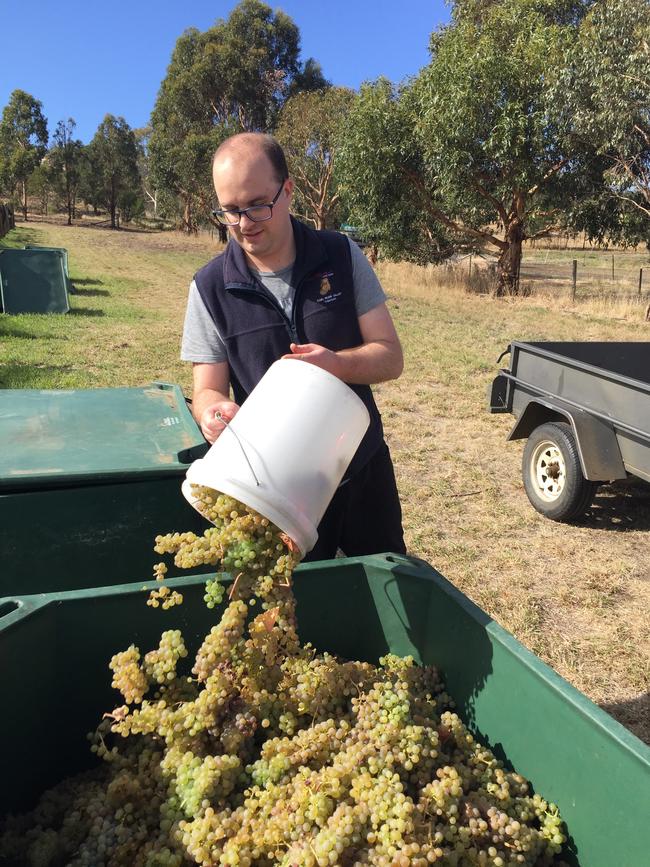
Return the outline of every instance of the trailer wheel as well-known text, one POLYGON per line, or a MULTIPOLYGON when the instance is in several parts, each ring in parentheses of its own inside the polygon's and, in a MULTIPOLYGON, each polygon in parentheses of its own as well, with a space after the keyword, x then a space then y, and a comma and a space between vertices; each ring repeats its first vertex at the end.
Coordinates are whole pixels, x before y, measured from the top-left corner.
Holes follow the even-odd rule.
POLYGON ((583 513, 592 501, 597 487, 596 483, 587 480, 583 477, 576 441, 570 425, 564 422, 550 422, 537 427, 529 437, 523 452, 522 473, 526 493, 534 508, 549 519, 557 521, 568 521, 583 513))

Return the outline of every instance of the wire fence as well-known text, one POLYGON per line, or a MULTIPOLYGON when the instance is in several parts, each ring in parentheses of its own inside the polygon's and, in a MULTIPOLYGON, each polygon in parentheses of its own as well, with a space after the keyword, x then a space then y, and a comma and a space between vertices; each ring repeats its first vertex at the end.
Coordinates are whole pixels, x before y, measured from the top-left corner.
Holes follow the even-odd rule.
MULTIPOLYGON (((650 251, 635 251, 625 250, 613 251, 569 249, 565 250, 524 248, 519 275, 519 290, 521 295, 537 295, 567 297, 574 301, 612 299, 650 302, 650 251)), ((439 266, 435 269, 444 282, 453 282, 463 286, 469 291, 482 293, 494 291, 497 283, 497 265, 495 256, 486 254, 465 254, 453 256, 444 266, 439 266)))
POLYGON ((525 250, 520 269, 520 282, 524 291, 568 294, 575 299, 582 297, 601 297, 606 294, 630 298, 650 295, 650 254, 627 251, 614 252, 569 250, 560 252, 552 250, 525 250))

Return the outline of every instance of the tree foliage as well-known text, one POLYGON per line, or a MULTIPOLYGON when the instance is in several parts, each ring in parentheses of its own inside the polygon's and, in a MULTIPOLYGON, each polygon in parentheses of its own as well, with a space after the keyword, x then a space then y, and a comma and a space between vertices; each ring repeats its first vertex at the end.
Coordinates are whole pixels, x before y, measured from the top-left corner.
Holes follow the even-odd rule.
POLYGON ((280 10, 274 11, 259 0, 242 0, 227 20, 220 20, 207 31, 187 30, 177 41, 166 76, 161 85, 152 116, 152 131, 149 143, 151 177, 157 187, 171 191, 180 201, 184 227, 189 231, 195 230, 199 221, 208 219, 214 196, 210 176, 210 157, 218 145, 228 136, 237 132, 255 130, 269 131, 273 128, 281 107, 289 95, 302 88, 321 86, 325 83, 317 63, 309 59, 303 66, 299 59, 299 32, 292 20, 280 10))
POLYGON ((87 149, 87 160, 88 172, 87 183, 93 196, 93 201, 106 208, 110 215, 111 228, 117 228, 117 210, 121 210, 125 220, 130 219, 142 206, 141 182, 138 169, 138 151, 134 132, 123 118, 107 114, 99 126, 87 149))
POLYGON ((404 229, 393 244, 393 253, 430 246, 433 254, 441 245, 441 230, 457 244, 486 244, 498 253, 498 292, 517 292, 522 240, 546 234, 563 223, 565 211, 575 199, 585 195, 594 173, 584 170, 588 159, 585 149, 571 150, 563 128, 556 121, 550 92, 555 72, 574 33, 579 4, 525 0, 496 0, 492 2, 461 2, 455 6, 451 24, 432 34, 430 42, 431 61, 412 81, 391 93, 385 81, 365 89, 349 119, 345 157, 346 190, 356 199, 355 211, 369 226, 404 219, 404 229), (359 128, 371 133, 364 144, 359 128), (410 233, 419 233, 422 243, 416 244, 410 233), (363 161, 373 164, 369 172, 363 161))
POLYGON ((67 221, 70 226, 74 217, 78 191, 81 178, 81 168, 83 145, 80 140, 74 138, 74 132, 76 125, 74 119, 68 117, 67 121, 60 120, 53 135, 54 144, 48 155, 48 160, 55 190, 66 208, 68 217, 67 221))
MULTIPOLYGON (((584 20, 575 43, 568 48, 566 60, 556 87, 557 103, 580 145, 595 148, 605 161, 605 178, 609 194, 624 205, 624 211, 637 209, 644 218, 650 217, 650 0, 598 0, 584 20)), ((619 219, 622 224, 629 223, 629 218, 624 215, 619 219)), ((597 231, 598 225, 591 225, 592 230, 597 231)))
POLYGON ((47 157, 38 164, 28 179, 28 184, 30 199, 37 199, 41 214, 48 214, 51 201, 56 191, 53 171, 47 157))
POLYGON ((437 261, 452 251, 439 222, 432 219, 422 206, 420 193, 416 193, 414 181, 424 177, 424 167, 404 89, 393 86, 388 79, 381 78, 375 82, 363 85, 347 116, 336 165, 336 172, 347 213, 347 220, 361 227, 364 239, 377 246, 386 257, 396 259, 403 258, 420 263, 437 261))
POLYGON ((23 90, 18 89, 13 91, 0 121, 0 179, 4 188, 9 190, 12 196, 20 186, 23 217, 27 221, 27 206, 28 180, 46 153, 48 138, 47 123, 42 111, 42 103, 23 90))
POLYGON ((354 92, 348 88, 331 87, 317 91, 297 93, 284 104, 275 136, 282 145, 288 160, 289 169, 296 183, 293 205, 295 212, 309 221, 318 229, 336 227, 340 222, 340 198, 334 173, 341 127, 346 122, 348 112, 354 100, 354 92))

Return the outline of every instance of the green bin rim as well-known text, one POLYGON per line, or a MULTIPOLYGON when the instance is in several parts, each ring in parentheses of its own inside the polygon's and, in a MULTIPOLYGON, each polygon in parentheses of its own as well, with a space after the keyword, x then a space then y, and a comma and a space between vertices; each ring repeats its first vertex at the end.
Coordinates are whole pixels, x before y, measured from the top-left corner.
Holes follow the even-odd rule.
MULTIPOLYGON (((416 557, 388 553, 336 559, 331 565, 343 567, 356 563, 368 567, 376 566, 385 570, 387 563, 398 572, 426 581, 433 581, 461 608, 473 619, 482 624, 493 640, 515 655, 545 684, 546 688, 557 693, 582 717, 617 741, 650 771, 650 747, 573 686, 520 642, 459 590, 433 567, 416 557)), ((18 594, 0 598, 0 629, 7 629, 46 606, 59 604, 70 599, 80 600, 145 593, 160 587, 160 583, 154 579, 72 591, 63 591, 23 596, 18 594)), ((192 574, 165 579, 165 584, 172 588, 180 588, 206 581, 210 575, 192 574)), ((297 580, 304 576, 307 580, 310 571, 323 571, 324 560, 311 563, 301 563, 294 574, 297 580)), ((221 574, 225 583, 232 583, 232 576, 221 574)))
MULTIPOLYGON (((0 460, 0 496, 36 490, 77 487, 100 484, 130 482, 145 479, 165 478, 171 475, 184 476, 192 461, 203 456, 208 446, 187 404, 182 388, 177 384, 155 381, 141 386, 131 387, 76 389, 10 389, 0 390, 0 433, 2 432, 3 408, 3 395, 8 403, 16 403, 21 395, 36 400, 39 395, 61 400, 67 395, 78 395, 89 394, 118 399, 126 393, 135 398, 139 391, 143 395, 152 392, 164 393, 170 402, 170 412, 175 412, 173 430, 178 432, 173 441, 173 449, 163 456, 161 462, 122 463, 118 461, 77 468, 67 466, 63 469, 57 466, 45 468, 39 465, 24 468, 16 467, 16 459, 9 454, 4 465, 0 460)), ((97 451, 101 451, 101 443, 97 443, 97 451)), ((74 442, 69 449, 74 453, 74 442)))

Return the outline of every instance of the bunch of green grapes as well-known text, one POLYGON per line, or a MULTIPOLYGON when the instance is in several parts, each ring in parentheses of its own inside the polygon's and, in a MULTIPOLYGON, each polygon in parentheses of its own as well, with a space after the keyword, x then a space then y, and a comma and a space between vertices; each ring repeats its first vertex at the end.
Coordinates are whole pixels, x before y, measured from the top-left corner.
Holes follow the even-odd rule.
MULTIPOLYGON (((202 537, 187 533, 157 537, 156 550, 188 568, 209 563, 231 573, 230 599, 191 661, 179 630, 163 632, 159 646, 143 655, 135 645, 112 657, 113 684, 126 702, 107 714, 91 737, 91 750, 104 761, 98 769, 62 784, 47 795, 32 814, 6 820, 0 838, 0 854, 10 862, 42 867, 68 864, 77 867, 177 867, 227 865, 234 867, 426 867, 430 864, 490 867, 555 865, 565 838, 557 808, 529 792, 526 780, 505 768, 487 748, 478 744, 457 715, 435 668, 388 654, 376 664, 341 660, 299 642, 291 576, 300 556, 288 539, 264 518, 227 496, 197 488, 202 511, 214 524, 202 537)), ((226 586, 215 577, 206 584, 206 605, 221 605, 226 586)), ((162 582, 166 571, 160 563, 154 571, 162 582)))

